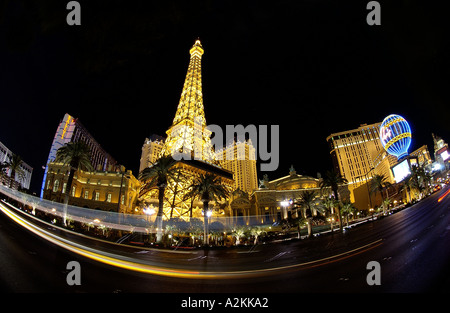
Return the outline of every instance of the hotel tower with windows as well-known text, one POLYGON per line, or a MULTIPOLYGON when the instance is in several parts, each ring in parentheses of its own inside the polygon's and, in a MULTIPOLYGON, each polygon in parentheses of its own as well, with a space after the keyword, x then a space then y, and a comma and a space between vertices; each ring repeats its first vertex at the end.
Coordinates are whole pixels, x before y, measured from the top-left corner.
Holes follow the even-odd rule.
POLYGON ((395 183, 394 178, 390 168, 398 162, 395 157, 387 153, 381 144, 379 130, 382 123, 375 123, 373 124, 361 124, 358 128, 331 134, 326 139, 329 145, 331 155, 334 169, 347 179, 351 202, 355 202, 354 189, 370 181, 375 174, 384 175, 389 183, 395 183))

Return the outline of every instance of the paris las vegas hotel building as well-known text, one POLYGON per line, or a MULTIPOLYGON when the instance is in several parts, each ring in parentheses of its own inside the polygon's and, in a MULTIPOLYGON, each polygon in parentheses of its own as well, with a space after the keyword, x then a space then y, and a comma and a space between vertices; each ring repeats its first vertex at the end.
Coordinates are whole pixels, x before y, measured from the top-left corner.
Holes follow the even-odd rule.
MULTIPOLYGON (((167 138, 153 135, 145 139, 142 149, 139 172, 153 164, 159 157, 172 153, 181 147, 194 151, 199 144, 203 153, 201 159, 178 161, 175 166, 186 177, 180 182, 169 182, 166 191, 164 205, 164 218, 177 217, 184 219, 192 217, 202 218, 202 201, 186 200, 182 198, 189 185, 201 174, 212 173, 220 177, 222 183, 230 192, 229 198, 220 203, 209 203, 213 211, 212 221, 216 218, 225 224, 233 224, 237 221, 247 224, 272 223, 286 218, 292 214, 292 205, 282 205, 288 200, 295 200, 303 190, 319 190, 321 179, 297 174, 293 167, 289 170, 289 175, 270 181, 267 175, 258 183, 256 164, 255 148, 250 140, 232 142, 219 151, 214 151, 208 133, 203 105, 201 71, 201 60, 204 50, 198 39, 190 50, 190 60, 180 99, 173 123, 166 132, 167 138), (224 155, 235 155, 230 161, 224 155), (200 118, 201 123, 196 123, 193 119, 200 118), (195 133, 201 133, 200 139, 195 133)), ((142 214, 142 208, 137 205, 138 201, 145 206, 158 207, 158 196, 156 190, 141 194, 141 184, 133 174, 115 161, 88 132, 78 119, 66 114, 59 125, 50 150, 41 190, 41 197, 61 202, 67 186, 67 177, 68 168, 54 162, 57 149, 69 142, 84 141, 91 149, 91 158, 94 168, 94 172, 77 171, 70 195, 69 204, 96 209, 128 213, 142 214)), ((349 197, 347 186, 341 186, 339 190, 341 200, 349 197)), ((370 168, 369 164, 363 166, 370 168)))
MULTIPOLYGON (((174 191, 178 193, 185 188, 200 174, 212 172, 220 177, 223 183, 231 192, 230 197, 223 203, 214 203, 210 206, 217 208, 213 212, 212 218, 223 216, 226 224, 240 222, 247 224, 253 224, 272 223, 288 217, 293 213, 291 204, 286 205, 286 200, 296 200, 300 193, 308 189, 319 191, 321 178, 311 177, 297 174, 293 167, 289 170, 289 175, 270 181, 267 174, 258 184, 256 165, 255 148, 250 140, 240 141, 235 141, 216 151, 212 150, 210 138, 203 135, 207 134, 202 95, 201 66, 201 60, 204 50, 198 39, 190 50, 190 61, 180 99, 172 126, 166 131, 167 137, 153 135, 144 140, 140 162, 140 171, 150 166, 161 156, 176 151, 182 147, 191 151, 195 149, 195 145, 199 145, 204 155, 201 160, 179 162, 176 166, 180 168, 187 179, 175 186, 169 183, 166 189, 168 201, 164 204, 165 217, 169 216, 185 218, 187 216, 200 217, 202 205, 200 201, 190 204, 186 201, 178 201, 182 198, 183 193, 176 195, 174 191), (231 160, 227 159, 226 155, 235 155, 231 160), (194 122, 196 118, 200 118, 201 123, 194 122), (195 132, 202 134, 201 136, 193 136, 195 132)), ((141 195, 142 200, 157 208, 157 194, 154 192, 146 195, 141 195)), ((339 190, 342 199, 348 198, 348 190, 346 186, 342 186, 339 190)))
MULTIPOLYGON (((257 188, 257 180, 255 150, 250 141, 234 142, 219 151, 212 150, 205 123, 201 85, 201 59, 203 48, 198 39, 190 51, 191 56, 184 86, 173 124, 167 131, 167 138, 155 135, 145 139, 141 155, 139 172, 150 166, 161 156, 174 151, 172 147, 179 146, 192 147, 197 143, 192 131, 189 135, 181 135, 179 130, 193 130, 195 125, 194 118, 200 116, 202 120, 202 133, 206 134, 201 140, 202 150, 212 153, 207 159, 177 162, 176 167, 182 171, 186 179, 175 186, 173 181, 166 190, 165 217, 201 217, 202 205, 201 201, 183 201, 181 189, 185 193, 188 185, 200 174, 213 173, 219 176, 223 184, 231 191, 238 189, 247 195, 257 188), (244 155, 239 155, 239 159, 215 161, 217 155, 230 153, 235 156, 243 151, 244 155), (186 213, 191 208, 190 214, 186 213)), ((137 206, 138 201, 157 207, 158 197, 154 191, 144 195, 140 194, 141 184, 131 171, 127 170, 105 151, 78 119, 66 113, 57 128, 46 164, 40 197, 62 203, 66 191, 68 166, 55 162, 57 149, 68 143, 82 141, 89 146, 91 153, 90 157, 94 170, 90 172, 79 170, 75 174, 70 193, 69 204, 95 209, 128 213, 142 213, 142 208, 137 206)), ((225 207, 221 204, 215 203, 217 214, 222 216, 245 215, 252 214, 249 210, 235 207, 234 214, 231 206, 225 207)), ((226 203, 231 203, 228 198, 226 203)))

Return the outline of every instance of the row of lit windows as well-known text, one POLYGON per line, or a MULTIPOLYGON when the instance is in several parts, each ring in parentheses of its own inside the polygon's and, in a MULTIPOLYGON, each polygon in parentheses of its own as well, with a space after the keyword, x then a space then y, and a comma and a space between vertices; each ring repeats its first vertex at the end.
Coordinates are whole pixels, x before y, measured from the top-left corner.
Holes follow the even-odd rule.
POLYGON ((90 149, 90 155, 91 162, 95 170, 103 170, 104 165, 115 165, 116 162, 110 157, 92 137, 88 134, 86 130, 81 127, 77 127, 73 136, 72 141, 75 142, 81 141, 88 145, 90 149))
MULTIPOLYGON (((100 198, 100 192, 98 191, 93 191, 93 200, 97 201, 101 201, 100 198)), ((105 201, 110 203, 112 200, 112 194, 110 193, 106 193, 106 196, 105 201)), ((84 190, 84 199, 89 199, 89 190, 84 190)), ((72 189, 72 195, 74 198, 76 189, 75 185, 72 189)), ((124 195, 122 195, 121 198, 121 204, 124 204, 124 195)))
MULTIPOLYGON (((367 168, 367 164, 366 162, 368 157, 366 156, 362 153, 362 149, 358 149, 358 153, 354 151, 349 152, 345 152, 349 173, 351 177, 359 176, 363 175, 362 170, 363 169, 367 168)), ((341 169, 343 169, 346 173, 345 168, 343 163, 343 159, 340 152, 338 152, 338 157, 341 165, 341 169)))
POLYGON ((346 143, 349 141, 351 145, 359 142, 355 142, 356 138, 360 142, 370 141, 374 140, 379 139, 379 128, 378 124, 369 128, 364 128, 358 131, 348 132, 343 134, 332 136, 329 142, 331 149, 339 148, 339 145, 334 141, 338 141, 346 143))
MULTIPOLYGON (((53 192, 59 192, 60 182, 57 178, 53 183, 53 188, 51 188, 51 181, 49 180, 47 184, 47 189, 52 189, 53 192)), ((94 190, 93 193, 93 200, 100 201, 100 192, 94 190)), ((105 200, 107 202, 111 202, 112 200, 112 193, 106 193, 105 200)), ((84 194, 82 193, 83 198, 85 199, 89 199, 89 190, 84 190, 84 194)), ((68 183, 64 182, 62 188, 61 192, 63 195, 66 191, 67 184, 68 183)), ((71 196, 75 198, 76 190, 76 186, 72 186, 71 196)), ((121 197, 121 204, 124 204, 125 199, 123 194, 121 197)))

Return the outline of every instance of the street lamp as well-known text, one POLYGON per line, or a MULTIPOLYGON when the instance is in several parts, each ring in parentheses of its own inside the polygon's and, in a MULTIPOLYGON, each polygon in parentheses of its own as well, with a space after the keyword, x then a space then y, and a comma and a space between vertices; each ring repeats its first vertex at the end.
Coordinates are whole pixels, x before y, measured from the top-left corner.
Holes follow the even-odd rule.
POLYGON ((153 207, 154 206, 150 206, 148 207, 143 209, 143 213, 147 215, 147 222, 149 222, 149 216, 155 214, 156 211, 155 210, 153 207))
POLYGON ((147 207, 149 208, 144 208, 143 211, 146 215, 151 215, 155 213, 155 209, 152 207, 147 207))
POLYGON ((293 204, 293 200, 292 199, 286 200, 288 199, 281 201, 280 200, 280 204, 284 209, 284 210, 283 214, 286 219, 288 216, 287 208, 291 205, 293 204))

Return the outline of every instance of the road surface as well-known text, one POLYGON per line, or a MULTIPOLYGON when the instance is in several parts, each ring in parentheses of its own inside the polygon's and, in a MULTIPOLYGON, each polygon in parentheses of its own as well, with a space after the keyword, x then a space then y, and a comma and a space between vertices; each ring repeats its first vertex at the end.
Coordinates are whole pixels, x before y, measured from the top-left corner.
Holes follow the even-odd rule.
POLYGON ((5 213, 8 206, 4 203, 0 216, 0 291, 17 292, 91 292, 114 293, 132 292, 195 293, 234 293, 361 292, 450 292, 450 195, 438 200, 449 189, 444 189, 408 208, 378 220, 365 223, 347 230, 343 234, 323 235, 310 240, 295 240, 249 247, 183 251, 167 251, 119 246, 74 235, 22 216, 24 220, 32 223, 40 229, 59 237, 57 241, 73 243, 74 250, 67 250, 63 244, 56 244, 25 228, 5 213), (66 279, 70 271, 66 267, 69 261, 77 261, 80 265, 81 285, 68 286, 66 279), (370 261, 376 261, 380 266, 380 285, 369 285, 366 278, 372 271, 366 267, 370 261), (89 255, 81 255, 80 250, 96 255, 100 261, 89 255), (104 262, 105 259, 122 261, 121 268, 113 261, 104 262))

